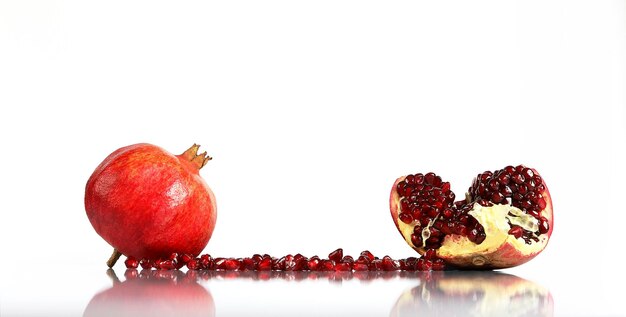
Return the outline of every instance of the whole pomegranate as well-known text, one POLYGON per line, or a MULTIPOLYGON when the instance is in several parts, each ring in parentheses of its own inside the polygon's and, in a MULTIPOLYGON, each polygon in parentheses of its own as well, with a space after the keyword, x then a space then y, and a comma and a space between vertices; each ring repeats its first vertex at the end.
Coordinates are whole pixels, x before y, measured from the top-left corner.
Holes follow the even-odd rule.
POLYGON ((216 206, 214 194, 199 174, 199 170, 211 159, 206 153, 198 154, 199 145, 195 144, 180 155, 173 155, 154 145, 142 143, 123 147, 110 154, 95 170, 86 184, 85 197, 85 207, 87 215, 96 232, 115 248, 107 264, 112 267, 122 253, 130 257, 152 259, 165 258, 175 252, 197 255, 205 248, 214 230, 216 219, 216 206))
POLYGON ((477 176, 465 195, 465 199, 454 202, 455 195, 450 189, 450 183, 444 181, 434 173, 408 175, 398 178, 393 185, 390 198, 391 215, 399 231, 409 245, 422 255, 428 250, 436 250, 436 256, 451 264, 462 268, 479 269, 495 269, 513 267, 524 263, 532 259, 546 247, 553 229, 552 201, 546 183, 536 170, 520 165, 515 167, 509 166, 493 172, 487 171, 477 176))

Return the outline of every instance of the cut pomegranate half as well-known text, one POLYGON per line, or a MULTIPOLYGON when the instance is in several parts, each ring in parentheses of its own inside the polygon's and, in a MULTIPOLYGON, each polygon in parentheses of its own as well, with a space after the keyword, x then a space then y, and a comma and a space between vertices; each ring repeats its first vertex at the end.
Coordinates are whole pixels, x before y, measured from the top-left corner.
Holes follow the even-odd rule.
POLYGON ((516 167, 510 166, 492 172, 488 171, 477 175, 465 196, 464 200, 454 202, 455 194, 451 191, 449 182, 445 182, 434 173, 408 175, 398 178, 393 185, 390 198, 391 215, 399 231, 409 245, 422 255, 428 250, 436 250, 436 256, 451 264, 462 268, 481 269, 495 269, 513 267, 524 263, 532 259, 546 247, 553 228, 552 200, 544 180, 534 169, 520 165, 516 167))

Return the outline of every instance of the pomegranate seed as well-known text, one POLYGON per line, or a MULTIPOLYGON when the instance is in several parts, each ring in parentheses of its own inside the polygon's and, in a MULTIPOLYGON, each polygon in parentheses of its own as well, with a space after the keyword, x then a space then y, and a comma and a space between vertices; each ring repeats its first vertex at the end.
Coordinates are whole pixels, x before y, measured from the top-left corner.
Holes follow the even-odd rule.
POLYGON ((465 225, 461 224, 460 224, 456 226, 456 234, 464 236, 467 236, 468 234, 468 229, 465 225))
POLYGON ((171 260, 163 260, 165 261, 160 261, 159 266, 158 264, 159 269, 168 270, 172 270, 176 269, 176 267, 175 263, 171 260))
POLYGON ((272 266, 272 259, 269 257, 264 257, 259 263, 257 269, 260 271, 267 271, 271 270, 272 266))
POLYGON ((518 173, 514 173, 511 178, 513 182, 519 185, 524 183, 525 179, 523 175, 518 173))
POLYGON ((360 252, 360 256, 366 257, 370 262, 374 260, 375 259, 374 255, 369 251, 367 250, 360 252))
POLYGON ((481 195, 485 194, 486 190, 486 187, 484 183, 479 183, 478 188, 477 186, 477 190, 476 192, 480 195, 481 195))
POLYGON ((431 260, 436 258, 436 250, 432 249, 428 249, 423 255, 423 259, 424 258, 428 260, 431 260))
POLYGON ((413 188, 409 187, 405 187, 404 190, 403 196, 410 196, 413 191, 413 188))
POLYGON ((505 185, 509 184, 510 179, 510 175, 505 172, 501 173, 500 173, 498 177, 498 182, 501 184, 505 185))
POLYGON ((309 270, 314 271, 318 271, 320 268, 320 259, 316 256, 314 256, 307 261, 307 266, 309 270))
POLYGON ((296 254, 294 257, 295 266, 294 264, 293 269, 295 271, 302 271, 308 269, 308 264, 307 266, 308 259, 302 255, 300 254, 296 254))
POLYGON ((415 183, 415 176, 413 175, 407 175, 405 179, 405 182, 408 184, 414 185, 415 183))
POLYGON ((546 208, 547 204, 544 198, 539 198, 536 203, 539 209, 542 210, 546 208))
POLYGON ((433 185, 435 181, 437 175, 431 172, 426 174, 425 175, 425 180, 426 184, 433 185))
POLYGON ((429 206, 427 211, 427 215, 431 218, 435 218, 439 213, 437 210, 429 206))
POLYGON ((469 240, 475 243, 476 243, 476 239, 478 234, 478 230, 475 228, 473 229, 471 229, 467 236, 469 240))
POLYGON ((501 193, 506 197, 510 197, 513 193, 513 192, 510 186, 505 185, 500 188, 500 193, 501 193))
POLYGON ((494 192, 492 196, 492 200, 494 203, 498 203, 502 202, 505 198, 504 195, 499 192, 494 192))
POLYGON ((411 208, 409 200, 405 199, 400 202, 401 211, 402 209, 405 212, 410 210, 411 208))
POLYGON ((412 215, 408 213, 404 212, 403 212, 399 214, 399 219, 406 224, 411 224, 413 221, 414 220, 412 215))
POLYGON ((418 185, 423 184, 424 180, 424 175, 420 173, 414 175, 414 183, 418 185))
POLYGON ((254 258, 252 258, 246 257, 242 259, 241 264, 241 269, 244 270, 249 270, 251 271, 256 269, 257 263, 254 258))
POLYGON ((435 271, 441 271, 445 270, 445 262, 441 259, 435 259, 432 263, 432 270, 435 271))
POLYGON ((358 262, 353 264, 353 269, 356 271, 367 271, 368 269, 368 264, 360 263, 359 264, 358 262))
POLYGON ((335 267, 335 262, 332 260, 320 260, 320 270, 325 271, 333 271, 335 267))
POLYGON ((373 271, 378 271, 382 270, 382 260, 378 259, 374 259, 369 265, 369 269, 373 271))
POLYGON ((524 168, 521 174, 527 179, 531 179, 533 178, 535 174, 534 173, 531 169, 527 168, 524 168))
POLYGON ((210 255, 206 254, 205 254, 200 257, 199 264, 200 268, 203 269, 207 270, 212 268, 213 262, 213 261, 210 255))
POLYGON ((432 267, 432 262, 429 260, 425 260, 427 259, 419 258, 416 264, 417 271, 430 271, 432 267))
POLYGON ((125 263, 126 268, 132 269, 136 269, 139 265, 139 261, 138 261, 133 257, 129 257, 125 260, 124 264, 125 263))
POLYGON ((288 271, 294 271, 296 267, 296 264, 295 257, 291 255, 287 255, 285 258, 285 270, 288 271))
POLYGON ((227 259, 222 257, 218 257, 214 259, 212 265, 213 269, 219 270, 223 270, 224 268, 224 263, 226 260, 227 259))
POLYGON ((455 198, 455 194, 453 192, 449 192, 446 197, 451 204, 453 202, 455 198))
POLYGON ((179 262, 183 263, 184 264, 189 263, 187 262, 193 259, 193 257, 191 255, 187 254, 182 254, 179 258, 179 262))
POLYGON ((445 192, 449 192, 451 186, 449 182, 444 182, 441 187, 442 191, 445 192))
POLYGON ((352 256, 348 255, 344 256, 341 262, 348 263, 354 263, 354 260, 352 256))
POLYGON ((226 270, 239 270, 241 266, 241 260, 239 259, 229 258, 231 259, 226 259, 223 263, 223 268, 226 270))
POLYGON ((401 182, 397 184, 396 189, 397 193, 400 194, 404 193, 404 189, 406 185, 406 183, 405 182, 401 182))
POLYGON ((542 217, 539 218, 539 232, 540 234, 544 234, 548 233, 549 229, 549 224, 547 218, 546 218, 542 216, 542 217))
POLYGON ((492 190, 494 191, 499 189, 500 185, 496 179, 491 179, 488 183, 488 187, 492 190))
POLYGON ((417 264, 418 258, 414 257, 410 257, 406 259, 405 258, 404 264, 405 262, 405 265, 403 269, 407 271, 413 271, 417 270, 417 264))
POLYGON ((382 260, 382 269, 386 271, 394 271, 399 269, 400 267, 399 263, 396 262, 398 261, 395 261, 388 256, 384 256, 382 260))
POLYGON ((335 271, 351 271, 352 269, 352 265, 353 264, 349 263, 342 262, 340 263, 335 264, 335 268, 334 266, 335 271))
POLYGON ((276 270, 280 271, 285 270, 285 265, 286 257, 284 256, 278 259, 272 258, 272 270, 276 270))
POLYGON ((421 235, 422 234, 412 234, 411 237, 411 241, 414 246, 419 247, 423 245, 423 239, 421 235))
POLYGON ((522 235, 524 231, 523 230, 520 226, 514 225, 515 226, 511 226, 511 228, 508 232, 508 234, 512 235, 516 238, 520 238, 522 235))
POLYGON ((524 195, 524 194, 528 193, 528 187, 526 185, 522 184, 523 185, 519 185, 517 189, 517 192, 524 195))
POLYGON ((475 243, 477 244, 481 244, 486 238, 486 234, 482 231, 478 233, 476 237, 475 243))
POLYGON ((343 257, 343 249, 341 248, 339 248, 329 254, 328 257, 329 260, 334 260, 332 261, 339 262, 343 257))
POLYGON ((533 210, 527 210, 527 214, 535 218, 539 219, 539 217, 540 217, 538 212, 533 210))

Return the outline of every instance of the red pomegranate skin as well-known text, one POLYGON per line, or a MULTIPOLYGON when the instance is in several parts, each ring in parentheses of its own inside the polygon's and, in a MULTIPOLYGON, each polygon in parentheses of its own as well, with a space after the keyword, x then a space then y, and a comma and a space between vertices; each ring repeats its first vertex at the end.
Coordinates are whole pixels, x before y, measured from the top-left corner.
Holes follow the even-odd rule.
POLYGON ((152 259, 163 258, 174 252, 190 254, 196 256, 205 248, 213 232, 216 221, 216 207, 214 194, 198 173, 202 165, 190 160, 187 154, 173 155, 159 147, 150 144, 142 143, 120 148, 109 155, 95 170, 86 184, 85 197, 85 206, 87 215, 96 232, 118 251, 127 256, 152 259))

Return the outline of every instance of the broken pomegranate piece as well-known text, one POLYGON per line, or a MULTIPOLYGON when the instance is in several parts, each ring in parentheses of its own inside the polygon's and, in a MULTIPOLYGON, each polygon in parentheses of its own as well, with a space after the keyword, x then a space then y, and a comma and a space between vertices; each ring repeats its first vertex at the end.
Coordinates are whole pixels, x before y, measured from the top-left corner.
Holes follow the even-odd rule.
POLYGON ((450 184, 434 173, 406 175, 396 180, 391 191, 390 204, 391 214, 399 231, 409 245, 421 254, 434 251, 437 257, 442 259, 447 263, 463 268, 480 269, 495 269, 513 267, 524 263, 535 257, 546 247, 553 228, 552 204, 549 192, 544 180, 534 169, 520 165, 515 167, 509 166, 493 172, 489 171, 477 175, 463 200, 455 201, 456 195, 451 191, 450 184))

